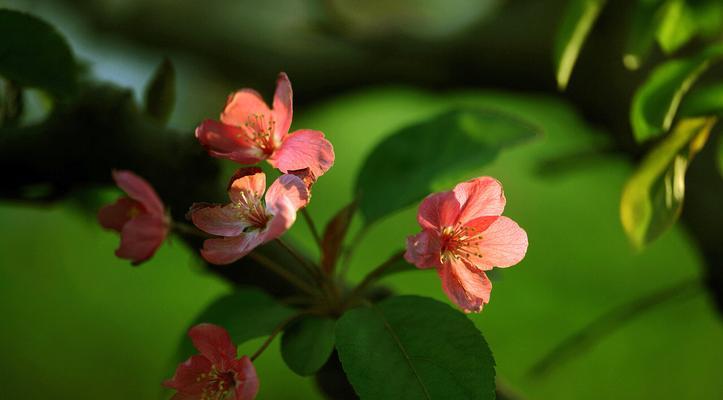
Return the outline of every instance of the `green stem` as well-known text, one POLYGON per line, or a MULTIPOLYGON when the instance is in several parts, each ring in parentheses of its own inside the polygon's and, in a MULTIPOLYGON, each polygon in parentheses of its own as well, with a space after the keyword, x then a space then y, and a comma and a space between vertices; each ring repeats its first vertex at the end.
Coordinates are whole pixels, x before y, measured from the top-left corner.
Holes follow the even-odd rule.
POLYGON ((392 256, 367 275, 362 282, 355 287, 348 297, 344 304, 345 307, 353 303, 356 299, 360 298, 368 287, 375 282, 385 273, 387 269, 393 266, 397 261, 403 257, 404 252, 399 252, 392 256))
POLYGON ((269 336, 264 342, 261 346, 250 358, 252 362, 256 360, 266 349, 271 343, 278 334, 290 323, 302 316, 308 313, 306 312, 303 312, 296 314, 289 317, 276 326, 272 332, 269 336))
POLYGON ((311 286, 296 275, 284 268, 265 256, 257 252, 251 252, 248 256, 252 258, 260 264, 281 277, 299 289, 313 296, 317 296, 318 292, 311 286))
POLYGON ((353 254, 356 249, 363 238, 366 234, 368 230, 368 225, 364 225, 355 235, 348 245, 345 249, 342 258, 341 262, 341 266, 339 276, 339 280, 343 281, 350 267, 351 262, 353 254))
POLYGON ((322 241, 321 237, 311 216, 307 210, 307 208, 302 208, 301 212, 313 237, 320 249, 322 249, 322 241))

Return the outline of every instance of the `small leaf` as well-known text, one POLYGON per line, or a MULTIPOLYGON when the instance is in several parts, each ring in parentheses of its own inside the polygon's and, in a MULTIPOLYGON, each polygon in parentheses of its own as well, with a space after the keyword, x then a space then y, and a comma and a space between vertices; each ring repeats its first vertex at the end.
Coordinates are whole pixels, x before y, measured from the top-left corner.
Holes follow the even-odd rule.
POLYGON ((345 373, 361 400, 473 399, 482 400, 495 398, 495 379, 494 360, 487 344, 479 331, 465 315, 436 300, 415 296, 392 297, 376 305, 354 309, 345 313, 336 324, 336 345, 345 373))
POLYGON ((322 244, 321 267, 328 276, 332 274, 336 263, 345 237, 351 224, 357 206, 356 200, 339 211, 326 225, 322 240, 322 244))
POLYGON ((637 91, 633 99, 631 110, 631 122, 636 140, 641 142, 658 135, 669 130, 684 96, 702 73, 714 62, 723 57, 723 44, 709 48, 696 57, 669 61, 656 68, 649 77, 637 91))
POLYGON ((145 92, 145 107, 146 113, 154 119, 162 123, 166 123, 173 110, 176 95, 175 88, 175 70, 171 62, 167 57, 162 62, 157 68, 145 92))
POLYGON ((64 38, 48 23, 40 19, 25 13, 6 9, 0 9, 0 75, 15 82, 23 87, 33 87, 47 91, 57 98, 64 98, 75 93, 77 84, 76 65, 72 52, 64 38))
POLYGON ((363 164, 356 181, 356 191, 358 195, 360 210, 367 224, 413 204, 426 196, 435 188, 435 184, 469 177, 494 160, 502 149, 534 137, 539 133, 538 128, 510 114, 478 109, 455 109, 426 121, 403 128, 385 139, 374 148, 363 164))
POLYGON ((649 54, 655 42, 657 33, 664 15, 664 2, 661 0, 655 0, 651 1, 635 1, 630 24, 628 31, 623 59, 623 63, 625 67, 631 70, 637 70, 642 64, 649 54))
MULTIPOLYGON (((195 320, 192 326, 202 322, 211 323, 224 327, 229 333, 234 343, 239 345, 251 339, 269 334, 280 324, 295 313, 294 311, 278 303, 264 292, 251 288, 239 288, 233 293, 222 296, 209 305, 195 320)), ((176 362, 183 360, 195 353, 193 346, 188 337, 184 334, 176 362)))
POLYGON ((680 107, 679 114, 684 117, 697 116, 707 116, 714 115, 723 116, 723 82, 716 82, 702 86, 698 85, 686 95, 680 107))
POLYGON ((665 4, 663 12, 664 14, 658 28, 656 37, 659 44, 663 51, 667 54, 673 53, 685 44, 697 34, 697 24, 693 13, 684 0, 668 0, 665 4))
POLYGON ((674 224, 681 213, 685 189, 685 174, 688 164, 696 153, 703 147, 716 120, 716 117, 684 119, 680 121, 670 135, 649 152, 638 168, 628 180, 624 187, 621 200, 620 213, 623 226, 628 237, 636 248, 641 248, 655 239, 674 224))
POLYGON ((291 370, 302 376, 309 376, 314 374, 326 363, 334 348, 334 333, 335 321, 329 318, 313 317, 307 317, 292 324, 283 334, 281 344, 281 351, 282 357, 291 370))
POLYGON ((569 0, 561 25, 556 37, 554 51, 554 57, 557 83, 560 90, 564 90, 567 86, 573 68, 575 64, 581 49, 591 29, 598 17, 606 1, 604 0, 569 0))

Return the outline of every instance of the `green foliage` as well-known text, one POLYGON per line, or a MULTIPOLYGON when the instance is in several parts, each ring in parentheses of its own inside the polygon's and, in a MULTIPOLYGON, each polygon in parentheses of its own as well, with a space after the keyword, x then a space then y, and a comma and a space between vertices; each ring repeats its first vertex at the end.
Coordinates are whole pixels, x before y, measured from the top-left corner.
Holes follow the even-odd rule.
POLYGON ((723 57, 723 46, 719 45, 710 47, 697 56, 690 58, 669 61, 657 67, 635 94, 631 109, 631 122, 636 140, 641 142, 670 130, 682 99, 699 77, 711 64, 723 57))
POLYGON ((444 304, 429 298, 414 296, 402 296, 388 299, 378 304, 350 310, 337 322, 336 343, 342 365, 352 385, 362 399, 386 400, 423 399, 469 399, 482 400, 495 398, 495 379, 494 360, 486 342, 479 331, 465 315, 444 304))
POLYGON ((686 117, 691 116, 703 116, 714 115, 723 116, 723 82, 715 82, 704 85, 698 85, 686 95, 680 107, 679 114, 686 117))
POLYGON ((287 366, 296 373, 302 376, 309 376, 314 374, 326 363, 334 348, 334 335, 335 321, 328 318, 312 316, 299 320, 286 329, 281 339, 281 354, 287 366))
POLYGON ((607 0, 569 0, 562 22, 555 41, 554 56, 557 83, 559 89, 563 90, 566 88, 575 63, 582 47, 590 31, 607 0))
POLYGON ((162 123, 166 123, 173 110, 176 96, 176 74, 172 62, 167 58, 165 58, 157 68, 153 76, 146 89, 144 98, 145 110, 148 115, 154 119, 162 123))
POLYGON ((716 120, 715 118, 682 119, 671 134, 661 142, 646 157, 637 170, 628 180, 623 191, 620 212, 624 230, 635 247, 641 248, 670 228, 680 215, 685 191, 685 173, 688 165, 692 158, 704 145, 716 120))
POLYGON ((71 49, 65 40, 51 25, 40 19, 25 13, 0 8, 0 75, 24 87, 33 87, 47 91, 57 98, 62 99, 75 93, 77 84, 76 65, 71 49), (53 73, 48 73, 51 68, 53 73))
POLYGON ((321 268, 328 274, 333 273, 337 260, 340 254, 343 242, 353 219, 357 206, 356 202, 354 201, 341 209, 327 224, 324 231, 322 241, 321 268))
POLYGON ((368 224, 413 204, 430 193, 437 182, 467 178, 482 167, 492 162, 501 150, 536 136, 538 128, 510 114, 474 108, 459 108, 444 113, 429 120, 406 127, 389 136, 375 147, 360 170, 356 182, 356 191, 359 197, 359 208, 368 224))
POLYGON ((685 0, 668 0, 663 7, 663 16, 657 31, 656 36, 658 43, 663 51, 668 54, 673 53, 694 37, 698 29, 693 12, 687 4, 685 0))
MULTIPOLYGON (((222 296, 209 305, 195 320, 193 325, 200 323, 212 323, 224 327, 228 332, 236 345, 240 345, 251 339, 272 333, 275 328, 285 320, 293 315, 294 311, 278 303, 264 292, 253 288, 239 288, 230 294, 222 296)), ((195 353, 192 343, 188 337, 184 336, 175 362, 182 360, 195 353)))

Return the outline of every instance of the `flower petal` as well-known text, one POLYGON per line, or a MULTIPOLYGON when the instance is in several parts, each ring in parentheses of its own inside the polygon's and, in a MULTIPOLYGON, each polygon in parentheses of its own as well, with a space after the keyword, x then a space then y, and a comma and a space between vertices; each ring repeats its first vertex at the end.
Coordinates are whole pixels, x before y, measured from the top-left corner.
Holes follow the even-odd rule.
POLYGON ((249 225, 245 219, 239 218, 238 213, 238 208, 231 204, 225 205, 193 206, 189 212, 192 222, 200 229, 208 233, 215 235, 228 237, 240 235, 249 225))
POLYGON ((252 89, 245 88, 237 91, 229 96, 224 110, 220 117, 221 121, 225 124, 237 127, 243 127, 248 121, 249 117, 255 114, 260 115, 267 119, 271 116, 271 111, 268 106, 258 92, 252 89))
POLYGON ((417 218, 418 222, 423 229, 440 230, 444 227, 449 226, 454 226, 457 222, 457 218, 460 208, 459 203, 451 190, 446 192, 435 193, 426 197, 420 205, 417 218))
POLYGON ((150 213, 158 215, 164 215, 164 209, 163 204, 152 186, 144 179, 130 171, 124 170, 112 170, 113 178, 118 186, 132 199, 137 201, 150 213))
POLYGON ((246 132, 241 128, 225 124, 221 122, 210 120, 205 120, 195 129, 195 136, 212 157, 227 159, 243 164, 254 164, 265 158, 264 152, 258 146, 254 141, 250 139, 246 132))
POLYGON ((458 184, 453 190, 456 198, 461 206, 459 217, 459 221, 463 223, 476 218, 484 216, 498 216, 502 214, 506 201, 503 193, 501 184, 495 179, 490 177, 480 177, 458 184))
POLYGON ((231 367, 231 363, 236 357, 236 347, 233 343, 229 334, 223 327, 208 323, 202 323, 192 327, 187 334, 191 339, 195 348, 214 365, 218 367, 231 367))
POLYGON ((416 235, 410 236, 407 239, 406 251, 404 257, 410 263, 415 265, 419 268, 427 268, 440 266, 440 245, 437 233, 432 230, 425 230, 416 235))
POLYGON ((281 145, 268 160, 271 165, 285 173, 289 171, 309 168, 312 174, 318 178, 331 168, 334 162, 335 157, 332 144, 325 138, 323 132, 312 130, 299 130, 283 137, 281 145))
POLYGON ((284 136, 288 133, 291 125, 293 113, 293 107, 292 103, 293 95, 292 88, 288 76, 282 71, 277 78, 277 84, 273 101, 273 108, 272 112, 275 122, 275 126, 274 135, 278 141, 282 141, 284 136))
POLYGON ((442 286, 449 299, 460 307, 466 312, 480 312, 485 304, 489 302, 492 285, 485 273, 481 271, 472 271, 463 263, 459 261, 446 262, 442 267, 436 269, 442 281, 442 286))
POLYGON ((248 201, 250 196, 256 199, 260 199, 266 189, 266 177, 261 168, 255 167, 248 167, 237 170, 230 180, 228 190, 228 194, 231 201, 235 203, 248 201))
POLYGON ((296 210, 307 205, 309 198, 309 192, 307 186, 301 178, 292 174, 284 174, 278 178, 269 188, 265 197, 267 207, 273 214, 280 206, 281 202, 288 200, 291 206, 296 210))
POLYGON ((100 224, 105 228, 121 232, 123 225, 130 220, 134 209, 137 211, 140 210, 140 204, 136 201, 127 197, 120 197, 115 203, 102 207, 98 212, 97 217, 100 224))
POLYGON ((209 239, 205 240, 201 253, 202 257, 207 261, 213 264, 220 265, 224 265, 232 263, 243 257, 256 247, 263 243, 263 237, 259 236, 258 231, 252 231, 236 237, 219 238, 209 239))
POLYGON ((248 356, 243 356, 242 358, 236 361, 234 369, 236 373, 236 378, 237 380, 235 392, 235 400, 253 400, 257 395, 259 388, 259 380, 254 366, 248 356))
POLYGON ((492 267, 508 267, 519 263, 524 257, 526 253, 528 245, 528 240, 526 232, 515 222, 509 218, 501 216, 482 233, 482 238, 479 244, 479 249, 482 256, 481 260, 483 269, 488 269, 492 267))
POLYGON ((200 395, 207 382, 198 378, 212 370, 212 364, 210 360, 201 355, 194 355, 178 366, 173 377, 163 382, 163 386, 174 389, 186 395, 196 394, 200 395))
POLYGON ((133 218, 124 225, 121 231, 121 238, 120 247, 115 251, 116 256, 131 260, 135 266, 150 258, 160 246, 163 242, 167 234, 168 228, 164 218, 159 216, 147 213, 143 213, 133 218))

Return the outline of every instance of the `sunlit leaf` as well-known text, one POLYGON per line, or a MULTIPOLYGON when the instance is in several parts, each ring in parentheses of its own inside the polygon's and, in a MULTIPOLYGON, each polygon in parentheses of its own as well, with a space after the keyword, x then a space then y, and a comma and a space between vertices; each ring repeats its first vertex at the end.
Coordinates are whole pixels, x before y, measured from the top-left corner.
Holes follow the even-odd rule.
POLYGON ((658 28, 656 38, 662 50, 669 54, 675 51, 685 44, 696 35, 698 27, 693 13, 684 0, 668 0, 665 5, 663 12, 664 14, 658 28))
POLYGON ((470 108, 452 110, 426 121, 403 128, 378 144, 364 162, 356 181, 356 191, 359 197, 359 207, 367 224, 413 204, 428 195, 437 183, 469 178, 482 167, 492 162, 501 150, 536 136, 539 132, 538 128, 513 115, 487 110, 470 108))
POLYGON ((623 226, 628 237, 635 247, 641 248, 655 239, 674 224, 681 212, 685 190, 685 172, 693 156, 703 147, 716 120, 714 117, 684 119, 679 122, 670 135, 663 140, 647 155, 638 168, 625 184, 621 200, 620 213, 623 226))
POLYGON ((583 45, 602 8, 606 1, 604 0, 569 0, 562 22, 555 41, 554 56, 557 83, 559 89, 563 90, 567 87, 571 73, 583 45))
POLYGON ((351 384, 362 400, 451 399, 471 399, 482 400, 495 398, 494 361, 490 349, 479 331, 465 315, 438 301, 419 296, 402 296, 388 299, 376 305, 354 309, 345 313, 337 323, 336 332, 336 344, 343 367, 351 384))
POLYGON ((304 376, 314 375, 326 362, 334 349, 334 336, 335 320, 313 316, 304 318, 294 323, 284 332, 281 342, 281 354, 288 367, 297 374, 304 376))
POLYGON ((669 130, 675 117, 682 99, 701 74, 714 62, 723 57, 723 45, 717 45, 707 49, 696 57, 669 61, 656 68, 637 91, 633 99, 630 118, 636 140, 641 142, 669 130))
POLYGON ((145 92, 145 110, 148 115, 160 122, 165 123, 171 115, 174 106, 176 93, 175 86, 175 70, 170 60, 166 57, 157 68, 145 92))
POLYGON ((75 93, 77 84, 76 69, 76 64, 71 50, 64 38, 48 23, 40 19, 25 13, 6 9, 0 9, 0 75, 15 82, 24 87, 32 87, 45 90, 60 99, 75 93))

